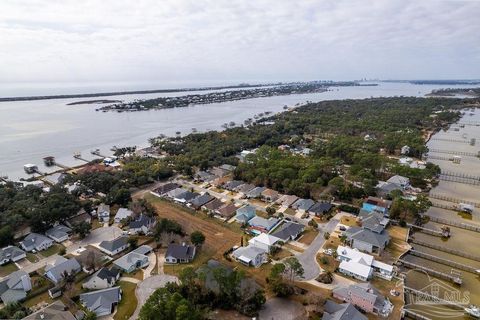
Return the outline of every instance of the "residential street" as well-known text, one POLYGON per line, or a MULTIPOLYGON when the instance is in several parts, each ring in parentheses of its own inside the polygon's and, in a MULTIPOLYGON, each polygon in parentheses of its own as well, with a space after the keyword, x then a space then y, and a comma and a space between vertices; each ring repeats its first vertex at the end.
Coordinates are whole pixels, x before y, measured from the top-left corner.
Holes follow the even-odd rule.
POLYGON ((89 245, 97 245, 101 242, 107 240, 112 240, 117 237, 118 237, 122 234, 122 230, 115 226, 104 226, 91 231, 91 233, 85 238, 79 241, 74 242, 74 243, 66 248, 67 254, 76 254, 76 250, 87 247, 89 245))
POLYGON ((319 225, 319 231, 320 231, 316 237, 307 249, 302 253, 296 256, 302 265, 304 269, 304 276, 303 280, 308 280, 315 279, 320 273, 320 268, 316 260, 316 256, 318 252, 325 242, 324 236, 325 232, 332 234, 340 220, 335 215, 325 226, 319 225))

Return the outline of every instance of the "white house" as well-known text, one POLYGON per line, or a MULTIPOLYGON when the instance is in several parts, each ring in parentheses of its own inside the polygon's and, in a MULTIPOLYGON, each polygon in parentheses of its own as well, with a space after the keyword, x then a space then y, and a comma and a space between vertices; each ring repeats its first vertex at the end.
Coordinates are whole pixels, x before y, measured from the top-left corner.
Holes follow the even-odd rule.
POLYGON ((266 251, 266 252, 270 252, 272 247, 281 240, 280 238, 264 233, 261 234, 253 238, 248 241, 250 245, 260 248, 266 251))
POLYGON ((110 206, 103 203, 99 205, 97 209, 97 217, 99 221, 105 222, 109 222, 110 214, 110 206))
POLYGON ((393 276, 393 266, 375 260, 373 256, 361 252, 355 249, 343 246, 338 246, 337 251, 337 259, 341 261, 339 268, 339 272, 363 281, 367 281, 375 274, 383 278, 388 279, 393 276))
POLYGON ((258 267, 262 265, 266 261, 267 255, 267 251, 259 247, 256 247, 250 244, 246 247, 240 247, 234 251, 233 251, 232 255, 236 260, 245 265, 250 266, 258 267))
POLYGON ((35 233, 30 233, 24 240, 20 242, 21 246, 25 251, 29 252, 33 250, 40 251, 45 250, 52 246, 53 244, 53 240, 43 235, 35 233))
POLYGON ((82 287, 90 290, 97 289, 104 289, 108 288, 113 287, 120 277, 120 273, 119 270, 113 269, 102 268, 91 276, 87 281, 82 284, 82 287))
POLYGON ((119 208, 114 218, 114 222, 116 223, 120 223, 123 220, 129 218, 133 216, 133 212, 130 210, 126 208, 119 208))

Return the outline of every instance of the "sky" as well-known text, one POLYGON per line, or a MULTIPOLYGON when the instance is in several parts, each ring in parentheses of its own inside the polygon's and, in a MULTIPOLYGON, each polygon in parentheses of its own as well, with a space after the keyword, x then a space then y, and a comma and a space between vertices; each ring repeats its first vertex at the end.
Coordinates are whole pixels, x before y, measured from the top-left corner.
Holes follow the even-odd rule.
POLYGON ((480 79, 480 0, 334 0, 257 0, 253 1, 221 0, 97 0, 0 0, 0 85, 21 82, 121 82, 150 81, 170 83, 306 80, 398 79, 480 79))

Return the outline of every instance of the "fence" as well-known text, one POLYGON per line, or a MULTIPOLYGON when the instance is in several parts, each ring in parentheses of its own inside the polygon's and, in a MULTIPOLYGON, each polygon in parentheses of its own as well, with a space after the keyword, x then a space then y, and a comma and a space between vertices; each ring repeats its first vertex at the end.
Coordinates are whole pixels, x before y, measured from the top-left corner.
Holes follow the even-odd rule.
POLYGON ((447 248, 444 246, 437 245, 415 239, 411 239, 412 243, 416 244, 436 250, 441 251, 455 255, 466 258, 472 260, 480 262, 480 257, 475 255, 469 254, 462 251, 449 248, 447 248))
POLYGON ((463 156, 478 157, 479 157, 480 153, 480 152, 475 152, 477 153, 472 152, 456 151, 451 150, 433 149, 429 149, 429 153, 431 152, 435 153, 439 153, 455 155, 463 156))
POLYGON ((478 274, 476 269, 473 267, 463 264, 450 260, 441 258, 434 255, 412 249, 408 252, 412 255, 429 260, 455 268, 461 270, 473 273, 478 274))

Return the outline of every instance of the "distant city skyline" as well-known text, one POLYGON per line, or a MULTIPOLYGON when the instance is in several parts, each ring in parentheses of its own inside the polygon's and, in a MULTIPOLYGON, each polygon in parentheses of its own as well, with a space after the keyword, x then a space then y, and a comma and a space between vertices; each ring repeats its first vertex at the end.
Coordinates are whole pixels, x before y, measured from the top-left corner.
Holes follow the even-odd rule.
POLYGON ((241 81, 347 80, 362 79, 480 79, 480 44, 478 32, 480 28, 480 1, 442 0, 407 1, 402 0, 330 1, 229 1, 217 0, 197 1, 175 0, 161 1, 141 0, 133 2, 113 1, 54 2, 43 0, 21 1, 4 0, 0 4, 0 82, 6 84, 26 82, 92 82, 153 82, 173 85, 234 83, 241 81))

